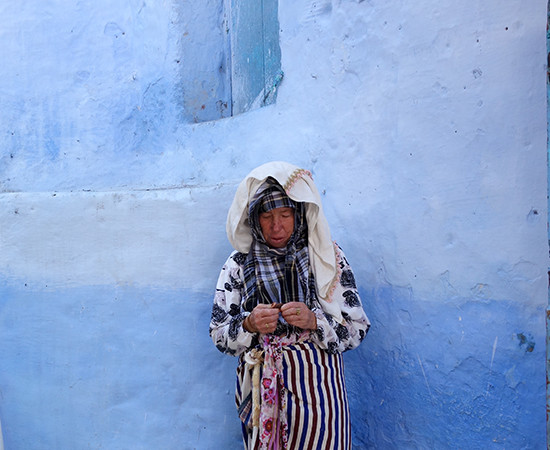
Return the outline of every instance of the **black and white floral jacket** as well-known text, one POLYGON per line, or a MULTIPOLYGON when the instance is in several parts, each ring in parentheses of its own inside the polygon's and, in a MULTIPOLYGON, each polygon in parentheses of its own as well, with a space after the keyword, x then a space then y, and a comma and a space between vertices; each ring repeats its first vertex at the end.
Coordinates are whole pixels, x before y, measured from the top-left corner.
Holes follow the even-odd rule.
MULTIPOLYGON (((342 250, 335 245, 339 269, 338 276, 331 298, 339 307, 343 318, 340 322, 323 310, 320 303, 316 298, 312 298, 308 307, 315 313, 318 328, 310 333, 310 341, 331 353, 343 352, 355 348, 361 343, 370 327, 370 323, 364 311, 358 293, 353 273, 342 250)), ((215 345, 221 352, 237 356, 258 345, 258 334, 249 332, 243 328, 243 322, 250 313, 241 308, 242 293, 244 289, 243 265, 246 255, 235 250, 225 262, 218 279, 212 311, 209 333, 215 345)), ((276 332, 302 332, 281 322, 276 332)))

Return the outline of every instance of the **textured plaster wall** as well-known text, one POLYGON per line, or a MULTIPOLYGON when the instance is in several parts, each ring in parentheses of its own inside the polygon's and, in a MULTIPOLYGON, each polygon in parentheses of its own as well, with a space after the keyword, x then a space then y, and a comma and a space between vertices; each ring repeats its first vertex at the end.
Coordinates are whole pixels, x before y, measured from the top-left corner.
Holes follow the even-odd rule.
POLYGON ((238 181, 253 167, 268 160, 286 159, 311 170, 322 193, 332 232, 353 265, 373 328, 363 346, 345 356, 356 448, 451 448, 478 449, 545 448, 545 311, 547 302, 545 29, 546 3, 486 0, 464 4, 448 1, 307 0, 278 2, 283 78, 275 105, 223 120, 193 124, 201 92, 215 103, 226 94, 220 73, 204 92, 196 88, 224 58, 221 2, 207 2, 197 11, 197 2, 84 1, 65 6, 56 1, 27 1, 0 6, 0 280, 0 417, 6 448, 212 449, 240 447, 238 423, 233 405, 234 360, 217 352, 207 335, 211 297, 218 272, 230 249, 224 234, 225 215, 238 181))

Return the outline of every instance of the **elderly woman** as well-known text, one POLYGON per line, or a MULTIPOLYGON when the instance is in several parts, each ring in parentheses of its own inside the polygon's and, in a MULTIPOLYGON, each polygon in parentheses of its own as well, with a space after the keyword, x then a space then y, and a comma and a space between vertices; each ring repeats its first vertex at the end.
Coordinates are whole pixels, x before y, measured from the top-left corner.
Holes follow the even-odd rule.
POLYGON ((227 218, 227 232, 229 240, 235 249, 223 266, 217 285, 210 326, 210 335, 219 351, 240 357, 237 372, 236 401, 241 422, 245 449, 351 449, 351 437, 349 411, 344 379, 342 352, 358 347, 371 325, 362 308, 352 271, 341 249, 331 241, 328 225, 323 213, 319 194, 309 172, 284 162, 272 162, 256 168, 239 185, 227 218))

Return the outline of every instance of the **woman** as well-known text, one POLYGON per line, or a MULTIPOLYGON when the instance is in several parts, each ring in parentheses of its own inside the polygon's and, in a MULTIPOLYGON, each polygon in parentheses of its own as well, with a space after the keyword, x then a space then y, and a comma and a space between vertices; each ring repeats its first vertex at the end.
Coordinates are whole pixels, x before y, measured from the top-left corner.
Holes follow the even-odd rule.
POLYGON ((371 325, 362 308, 352 271, 341 249, 331 241, 329 229, 321 207, 320 197, 309 172, 284 162, 272 162, 256 168, 239 185, 227 219, 227 236, 235 249, 223 266, 217 285, 210 326, 210 335, 219 351, 240 357, 237 372, 236 403, 242 423, 243 438, 246 449, 347 449, 351 448, 351 432, 341 353, 359 345, 371 325))

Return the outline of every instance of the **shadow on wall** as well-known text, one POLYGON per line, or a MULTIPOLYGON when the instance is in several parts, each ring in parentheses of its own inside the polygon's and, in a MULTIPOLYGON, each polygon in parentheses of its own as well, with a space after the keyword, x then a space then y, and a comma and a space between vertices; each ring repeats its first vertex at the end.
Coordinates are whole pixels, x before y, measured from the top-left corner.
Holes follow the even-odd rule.
MULTIPOLYGON (((189 448, 241 448, 239 423, 234 404, 235 360, 219 353, 208 336, 212 298, 189 291, 142 289, 130 286, 81 287, 72 289, 32 289, 23 284, 10 288, 5 280, 0 282, 0 361, 0 377, 2 416, 7 448, 82 448, 83 441, 93 447, 145 449, 154 448, 181 450, 183 442, 189 448)), ((361 291, 366 312, 373 325, 362 346, 344 354, 354 443, 357 448, 469 448, 540 448, 545 434, 545 379, 540 367, 546 352, 544 324, 533 321, 533 317, 544 317, 544 310, 535 315, 519 307, 517 302, 470 298, 452 298, 440 303, 415 300, 408 289, 388 287, 361 291)))
POLYGON ((0 279, 0 390, 0 401, 6 449, 77 449, 90 448, 131 449, 240 448, 241 436, 233 398, 236 360, 219 354, 208 335, 212 298, 189 291, 142 289, 131 286, 101 286, 58 289, 33 289, 19 282, 17 287, 7 287, 5 280, 0 279))
POLYGON ((451 298, 442 303, 418 301, 408 289, 388 287, 362 292, 365 309, 372 321, 372 328, 362 346, 346 354, 346 372, 354 430, 354 444, 362 448, 464 448, 475 449, 500 448, 542 448, 545 435, 545 380, 540 375, 540 362, 544 360, 544 311, 540 311, 541 323, 533 321, 532 313, 521 308, 518 302, 471 298, 451 298))

